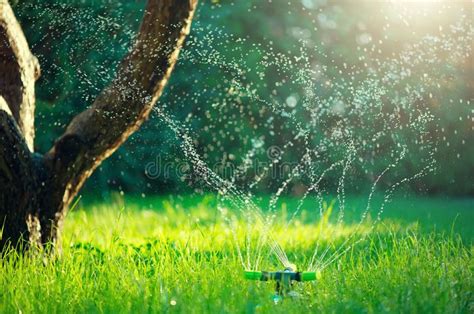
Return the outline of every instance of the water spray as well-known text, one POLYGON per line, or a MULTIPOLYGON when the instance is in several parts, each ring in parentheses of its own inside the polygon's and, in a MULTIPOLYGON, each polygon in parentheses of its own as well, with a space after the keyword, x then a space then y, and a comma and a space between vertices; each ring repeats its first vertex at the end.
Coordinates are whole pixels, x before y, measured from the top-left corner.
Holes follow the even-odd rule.
POLYGON ((272 272, 268 271, 245 271, 244 274, 245 279, 249 280, 262 281, 276 281, 275 291, 276 293, 274 298, 275 302, 282 299, 284 296, 288 295, 290 296, 294 294, 292 290, 293 286, 295 282, 303 282, 314 281, 320 278, 320 272, 300 272, 296 271, 296 267, 288 267, 281 271, 276 271, 272 272))

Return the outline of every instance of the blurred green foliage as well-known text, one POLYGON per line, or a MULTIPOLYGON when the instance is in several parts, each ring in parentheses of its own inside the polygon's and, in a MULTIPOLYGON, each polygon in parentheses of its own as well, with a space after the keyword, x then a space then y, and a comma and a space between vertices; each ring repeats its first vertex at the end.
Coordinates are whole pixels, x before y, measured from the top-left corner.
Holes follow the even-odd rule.
MULTIPOLYGON (((339 71, 347 64, 364 69, 373 57, 386 58, 394 56, 427 35, 436 35, 453 25, 462 10, 472 10, 468 2, 442 8, 441 16, 421 18, 412 12, 408 13, 395 7, 387 9, 388 1, 336 1, 314 0, 288 1, 268 1, 202 1, 195 19, 192 34, 195 41, 203 40, 215 30, 222 29, 236 38, 246 38, 241 50, 247 51, 245 63, 250 69, 257 68, 262 56, 253 48, 255 44, 270 43, 275 51, 291 54, 301 50, 301 39, 315 46, 325 58, 311 61, 329 69, 326 73, 331 79, 344 81, 350 74, 339 71), (369 42, 377 43, 383 52, 372 49, 369 42)), ((39 57, 43 73, 37 84, 36 150, 45 153, 73 116, 91 104, 98 93, 113 77, 115 68, 131 46, 143 12, 145 1, 30 0, 21 2, 14 7, 34 53, 39 57)), ((474 146, 472 142, 472 105, 465 100, 472 100, 473 75, 472 55, 459 62, 438 70, 450 78, 435 90, 425 91, 425 101, 419 106, 430 106, 436 120, 429 131, 436 140, 435 157, 438 161, 437 171, 410 183, 413 191, 421 193, 445 193, 461 195, 474 194, 474 146)), ((261 136, 253 126, 270 118, 271 114, 244 99, 241 107, 225 113, 228 119, 239 114, 239 134, 236 138, 229 135, 234 126, 220 116, 221 112, 214 110, 213 105, 221 100, 207 88, 229 78, 218 72, 201 71, 209 65, 184 62, 178 64, 160 104, 166 104, 176 118, 200 133, 194 134, 198 151, 211 163, 231 154, 240 159, 250 144, 248 140, 261 136), (187 119, 191 113, 196 119, 187 119)), ((128 193, 151 194, 196 187, 184 183, 179 174, 173 173, 168 177, 148 178, 145 173, 146 164, 156 162, 184 162, 178 141, 171 130, 152 114, 151 120, 100 167, 87 183, 85 191, 105 194, 110 190, 122 190, 128 193)), ((355 174, 354 191, 367 183, 379 167, 375 159, 373 169, 355 174)), ((413 172, 422 157, 414 154, 396 170, 407 175, 413 172)), ((333 91, 324 84, 328 77, 315 78, 319 99, 330 99, 333 91)), ((291 134, 286 132, 284 120, 275 116, 278 136, 276 143, 283 146, 291 134)), ((231 60, 238 60, 239 56, 236 50, 226 50, 228 46, 214 47, 231 60)), ((425 70, 421 65, 406 84, 418 84, 425 70)), ((259 191, 264 192, 275 191, 270 180, 259 191)), ((287 84, 281 88, 291 95, 294 86, 287 84)), ((247 80, 258 75, 256 71, 247 75, 247 80)))

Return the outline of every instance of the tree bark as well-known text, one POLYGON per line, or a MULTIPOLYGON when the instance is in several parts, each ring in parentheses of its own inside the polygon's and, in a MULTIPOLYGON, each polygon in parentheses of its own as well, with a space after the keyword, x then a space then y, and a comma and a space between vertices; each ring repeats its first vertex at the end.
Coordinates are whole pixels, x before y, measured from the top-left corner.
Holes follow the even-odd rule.
POLYGON ((39 225, 36 218, 38 214, 36 205, 38 195, 36 192, 38 187, 35 179, 33 155, 29 150, 22 133, 3 97, 0 95, 0 185, 1 189, 0 198, 0 217, 3 228, 2 241, 2 246, 7 243, 5 240, 9 239, 17 245, 24 236, 26 241, 31 238, 32 242, 38 242, 40 237, 39 234, 39 225))
POLYGON ((43 246, 48 243, 56 247, 60 240, 60 233, 68 207, 86 180, 105 158, 111 155, 131 134, 139 128, 162 93, 176 62, 181 47, 190 28, 192 18, 197 5, 197 0, 148 0, 137 39, 132 50, 122 61, 111 84, 101 92, 92 105, 73 119, 62 136, 56 140, 52 148, 42 156, 32 152, 33 135, 32 114, 34 110, 34 81, 39 75, 38 63, 29 51, 26 41, 9 5, 5 0, 0 0, 0 96, 0 146, 0 221, 4 222, 2 245, 9 243, 17 244, 22 237, 35 245, 43 246), (19 90, 24 94, 19 97, 19 90))
POLYGON ((34 84, 40 73, 38 61, 33 55, 29 49, 27 42, 19 24, 16 19, 11 8, 6 0, 0 0, 0 90, 2 95, 18 125, 30 150, 33 151, 34 131, 34 115, 35 103, 34 84))

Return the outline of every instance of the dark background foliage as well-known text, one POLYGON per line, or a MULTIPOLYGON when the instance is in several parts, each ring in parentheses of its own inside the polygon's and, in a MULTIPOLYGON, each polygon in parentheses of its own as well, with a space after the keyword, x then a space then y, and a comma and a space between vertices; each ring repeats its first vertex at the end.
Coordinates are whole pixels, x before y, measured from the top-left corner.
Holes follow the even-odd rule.
MULTIPOLYGON (((286 53, 297 53, 301 47, 301 39, 317 46, 326 58, 312 61, 326 67, 331 78, 343 80, 350 74, 338 71, 346 64, 362 68, 378 54, 388 57, 398 54, 409 45, 417 43, 427 34, 436 35, 458 20, 459 10, 472 10, 469 0, 450 7, 443 7, 442 15, 424 19, 407 14, 406 19, 397 16, 400 12, 388 11, 386 1, 319 1, 315 0, 289 1, 268 1, 203 1, 196 16, 192 35, 197 41, 213 34, 214 30, 222 29, 236 38, 244 38, 250 52, 255 44, 272 42, 272 49, 286 53), (383 51, 374 51, 367 41, 376 42, 383 51)), ((130 47, 143 13, 145 1, 100 1, 84 0, 80 1, 24 0, 15 5, 14 9, 20 20, 33 51, 39 58, 43 73, 37 85, 36 151, 46 152, 55 138, 60 135, 73 116, 91 104, 97 94, 113 77, 115 68, 130 47)), ((426 95, 422 105, 429 106, 435 117, 431 135, 436 141, 435 157, 438 161, 437 170, 411 183, 409 187, 413 192, 436 194, 473 195, 474 157, 474 146, 472 142, 472 94, 473 74, 472 55, 455 64, 439 70, 451 79, 431 91, 436 97, 426 95)), ((197 149, 211 163, 231 154, 240 158, 244 150, 238 147, 251 145, 247 139, 259 137, 252 124, 263 124, 270 116, 257 106, 247 105, 244 111, 225 112, 228 119, 239 113, 241 141, 226 134, 219 137, 219 131, 233 126, 212 107, 219 99, 206 87, 217 84, 224 79, 220 72, 199 71, 207 65, 179 62, 165 93, 158 105, 166 104, 178 121, 189 123, 194 132, 197 149), (190 113, 196 118, 186 121, 190 113), (207 130, 205 125, 212 125, 214 129, 207 130)), ((185 162, 173 132, 152 113, 150 120, 95 172, 84 188, 89 193, 104 194, 118 190, 133 194, 154 194, 197 188, 190 180, 183 180, 179 173, 172 172, 166 177, 151 178, 144 173, 148 163, 185 162)), ((325 77, 316 78, 319 98, 330 99, 333 90, 324 87, 325 77)), ((413 153, 398 171, 411 173, 421 157, 413 153)), ((371 175, 370 169, 355 176, 353 191, 364 184, 371 175)), ((256 67, 262 55, 250 53, 246 56, 245 65, 256 67)), ((235 50, 229 50, 227 45, 215 48, 230 59, 238 58, 235 50)), ((416 85, 425 72, 421 66, 410 78, 408 83, 416 85)), ((285 144, 287 128, 281 127, 277 132, 281 146, 285 144)), ((274 191, 273 185, 269 182, 261 187, 261 193, 274 191)), ((284 125, 284 120, 273 125, 284 125)))

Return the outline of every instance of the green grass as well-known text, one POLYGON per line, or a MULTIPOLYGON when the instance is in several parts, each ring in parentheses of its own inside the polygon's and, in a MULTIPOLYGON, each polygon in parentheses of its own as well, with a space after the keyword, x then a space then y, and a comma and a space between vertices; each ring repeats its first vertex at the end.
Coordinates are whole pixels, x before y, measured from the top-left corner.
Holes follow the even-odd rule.
MULTIPOLYGON (((319 282, 300 284, 294 289, 302 295, 297 299, 286 299, 276 306, 272 301, 274 286, 269 283, 245 281, 242 275, 242 268, 228 223, 224 223, 212 197, 166 197, 114 201, 108 204, 85 203, 70 213, 65 224, 62 255, 53 259, 40 256, 18 256, 12 251, 0 263, 0 309, 1 313, 125 312, 142 313, 154 312, 209 313, 252 313, 359 312, 470 313, 474 312, 473 249, 473 233, 471 226, 473 219, 472 200, 398 198, 388 207, 381 224, 372 230, 367 224, 357 236, 366 235, 343 256, 324 270, 319 282)), ((323 234, 318 234, 318 224, 314 223, 311 212, 304 212, 300 220, 286 231, 283 227, 284 213, 274 227, 274 236, 280 240, 291 260, 300 265, 306 265, 314 249, 314 242, 318 236, 323 239, 321 244, 333 251, 333 246, 344 241, 354 228, 350 213, 345 225, 325 225, 323 234)), ((237 236, 241 243, 245 239, 243 219, 236 222, 237 236)), ((357 198, 348 199, 347 209, 356 208, 364 202, 357 198)), ((288 199, 278 206, 291 210, 296 200, 288 199)), ((276 262, 270 256, 264 263, 270 268, 276 262)))

